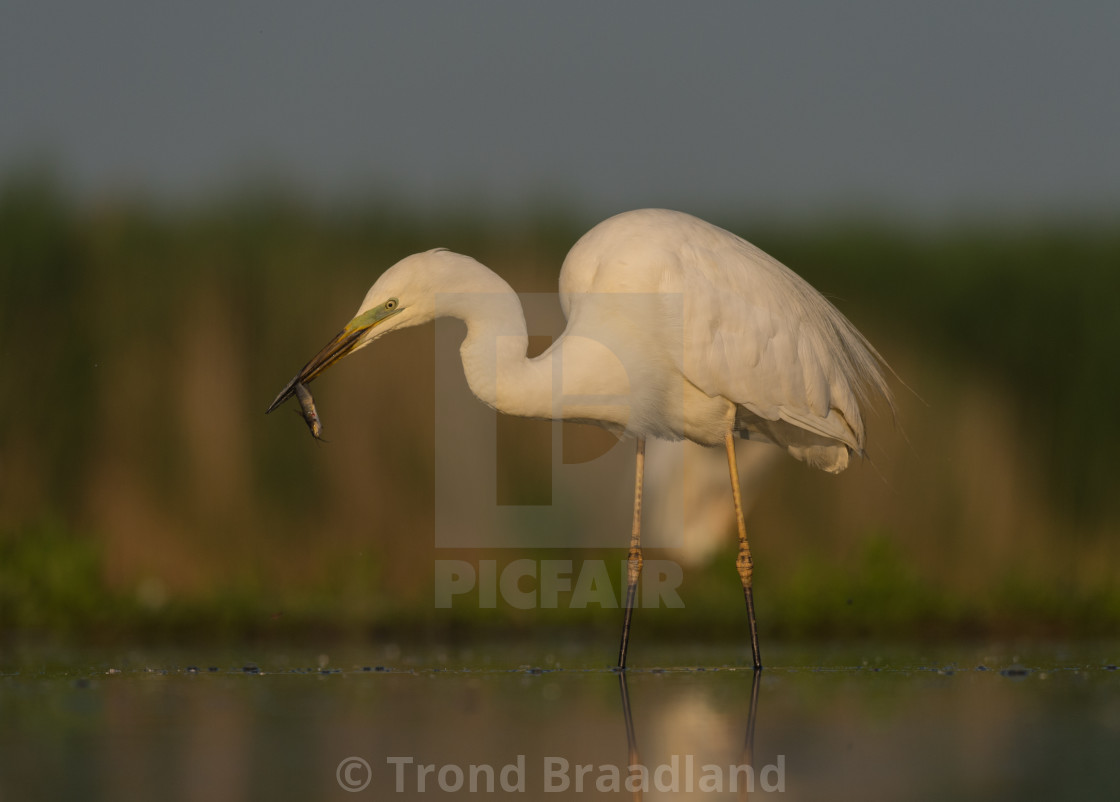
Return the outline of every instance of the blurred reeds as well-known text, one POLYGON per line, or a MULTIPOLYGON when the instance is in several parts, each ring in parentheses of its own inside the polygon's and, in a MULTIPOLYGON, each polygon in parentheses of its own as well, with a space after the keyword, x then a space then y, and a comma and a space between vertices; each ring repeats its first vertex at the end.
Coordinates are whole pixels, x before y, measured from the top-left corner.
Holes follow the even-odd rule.
MULTIPOLYGON (((569 626, 614 632, 618 615, 600 610, 433 609, 433 559, 622 559, 623 551, 447 551, 433 548, 435 338, 431 327, 394 334, 316 384, 329 443, 316 444, 290 412, 262 415, 278 388, 347 320, 379 272, 408 253, 440 246, 470 254, 503 275, 519 292, 552 292, 566 249, 596 221, 548 204, 502 217, 464 208, 434 215, 398 209, 386 199, 325 209, 275 190, 248 191, 183 209, 135 201, 75 204, 51 178, 32 172, 8 175, 0 192, 0 632, 102 637, 293 635, 309 631, 355 636, 386 630, 441 632, 488 628, 500 633, 569 626)), ((965 225, 933 231, 865 222, 761 227, 727 209, 713 221, 742 234, 798 271, 827 295, 870 337, 912 391, 896 381, 902 428, 875 419, 869 461, 838 478, 817 474, 786 458, 764 483, 749 522, 756 556, 759 615, 766 635, 1031 633, 1102 634, 1120 625, 1120 513, 1113 460, 1120 443, 1115 405, 1120 398, 1120 229, 1094 225, 965 225)), ((642 611, 643 626, 689 636, 739 632, 744 624, 729 532, 715 561, 686 569, 682 610, 642 611)), ((533 453, 532 423, 506 439, 501 463, 526 494, 546 466, 533 453)))

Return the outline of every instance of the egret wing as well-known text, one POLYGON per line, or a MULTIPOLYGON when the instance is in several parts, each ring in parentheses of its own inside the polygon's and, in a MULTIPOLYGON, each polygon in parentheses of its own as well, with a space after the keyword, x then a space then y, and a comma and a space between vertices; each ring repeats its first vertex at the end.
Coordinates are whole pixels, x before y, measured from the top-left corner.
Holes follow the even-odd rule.
POLYGON ((706 393, 726 397, 756 417, 770 421, 783 421, 820 436, 862 451, 864 432, 859 400, 871 390, 886 391, 875 353, 850 322, 802 278, 751 244, 722 230, 726 237, 712 237, 705 241, 693 240, 679 253, 679 279, 684 297, 684 341, 682 370, 686 378, 706 393))

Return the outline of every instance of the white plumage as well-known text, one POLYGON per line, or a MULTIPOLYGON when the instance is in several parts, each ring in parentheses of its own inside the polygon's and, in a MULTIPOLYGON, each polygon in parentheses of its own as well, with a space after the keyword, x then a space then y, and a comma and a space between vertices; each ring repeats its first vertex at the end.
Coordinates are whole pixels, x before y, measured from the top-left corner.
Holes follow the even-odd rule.
MULTIPOLYGON (((504 280, 472 258, 439 249, 407 257, 384 272, 367 293, 355 317, 279 394, 269 411, 339 359, 391 331, 450 315, 464 321, 468 330, 460 349, 466 379, 475 396, 499 411, 517 416, 586 421, 638 439, 638 469, 631 554, 630 599, 641 563, 639 530, 645 438, 688 439, 706 446, 725 444, 730 464, 740 537, 738 565, 750 613, 755 666, 760 669, 751 592, 751 560, 740 503, 733 436, 768 441, 814 467, 837 474, 848 466, 850 454, 864 452, 864 404, 879 399, 894 411, 880 356, 847 319, 817 291, 789 269, 740 237, 687 214, 650 208, 617 215, 595 226, 572 247, 559 274, 560 301, 567 320, 566 329, 547 351, 529 360, 525 318, 518 296, 504 280)), ((624 665, 630 614, 628 605, 619 665, 624 665)))
MULTIPOLYGON (((666 350, 682 347, 679 356, 667 353, 686 398, 694 396, 693 389, 735 405, 735 429, 786 448, 794 456, 833 473, 847 467, 849 451, 863 452, 865 434, 860 402, 877 395, 891 405, 891 394, 880 369, 880 355, 839 311, 798 275, 745 240, 695 217, 678 212, 652 209, 621 214, 597 225, 572 247, 560 275, 561 300, 570 322, 565 334, 579 334, 584 327, 615 326, 615 321, 588 321, 578 315, 582 293, 652 293, 665 298, 662 313, 668 322, 680 301, 682 343, 664 342, 665 332, 677 323, 654 328, 649 320, 638 321, 636 328, 645 338, 645 347, 657 341, 666 350)), ((671 433, 709 446, 722 442, 727 411, 697 399, 694 415, 671 433)))
POLYGON ((706 445, 720 445, 727 429, 776 444, 815 467, 837 473, 847 466, 850 451, 863 452, 865 436, 861 402, 875 395, 891 403, 877 352, 840 312, 799 276, 743 239, 688 214, 650 209, 623 213, 598 224, 574 245, 564 262, 559 279, 560 301, 569 325, 550 349, 533 359, 526 359, 527 333, 519 299, 505 281, 473 259, 441 249, 410 256, 388 269, 368 292, 354 320, 392 299, 399 301, 395 313, 360 334, 353 351, 396 329, 420 324, 445 315, 463 319, 469 331, 461 349, 468 384, 480 399, 504 413, 528 417, 588 421, 629 435, 691 440, 706 445))

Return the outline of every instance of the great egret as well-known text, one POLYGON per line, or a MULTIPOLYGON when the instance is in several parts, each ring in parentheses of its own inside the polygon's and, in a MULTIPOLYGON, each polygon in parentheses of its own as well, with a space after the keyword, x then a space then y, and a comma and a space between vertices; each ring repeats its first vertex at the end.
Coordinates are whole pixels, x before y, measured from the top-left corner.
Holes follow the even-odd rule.
POLYGON ((336 362, 391 331, 449 316, 461 319, 468 329, 460 351, 468 386, 479 399, 500 412, 518 416, 588 422, 637 439, 633 523, 627 565, 627 598, 617 666, 625 667, 634 596, 642 565, 640 526, 646 437, 681 440, 726 448, 738 531, 737 566, 748 612, 754 669, 761 669, 752 587, 753 564, 743 515, 733 437, 771 442, 813 467, 837 474, 846 468, 851 454, 865 451, 864 406, 880 399, 893 409, 892 395, 882 372, 885 361, 855 327, 815 289, 788 268, 738 236, 692 216, 668 210, 650 209, 621 213, 595 226, 572 247, 559 274, 560 301, 568 326, 546 352, 528 359, 526 324, 519 297, 503 279, 473 259, 440 248, 407 257, 385 271, 369 290, 353 319, 287 384, 268 408, 269 412, 336 362))

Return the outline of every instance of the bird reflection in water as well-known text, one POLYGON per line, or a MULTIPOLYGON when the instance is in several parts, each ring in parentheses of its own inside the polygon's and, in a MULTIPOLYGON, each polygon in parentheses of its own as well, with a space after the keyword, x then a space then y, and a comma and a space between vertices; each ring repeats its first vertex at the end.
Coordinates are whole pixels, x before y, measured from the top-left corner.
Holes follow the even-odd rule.
MULTIPOLYGON (((754 747, 760 687, 760 672, 751 672, 751 686, 744 730, 742 751, 737 763, 722 765, 697 765, 691 753, 686 758, 693 763, 681 774, 680 754, 676 755, 674 786, 671 790, 690 793, 696 790, 735 791, 739 800, 747 800, 757 781, 754 760, 754 747), (718 787, 704 788, 705 776, 710 784, 719 783, 718 787)), ((658 787, 659 778, 655 777, 656 770, 644 764, 640 756, 626 671, 617 671, 621 704, 627 740, 628 774, 624 786, 634 800, 641 800, 645 789, 654 787, 658 790, 669 790, 658 787)))

